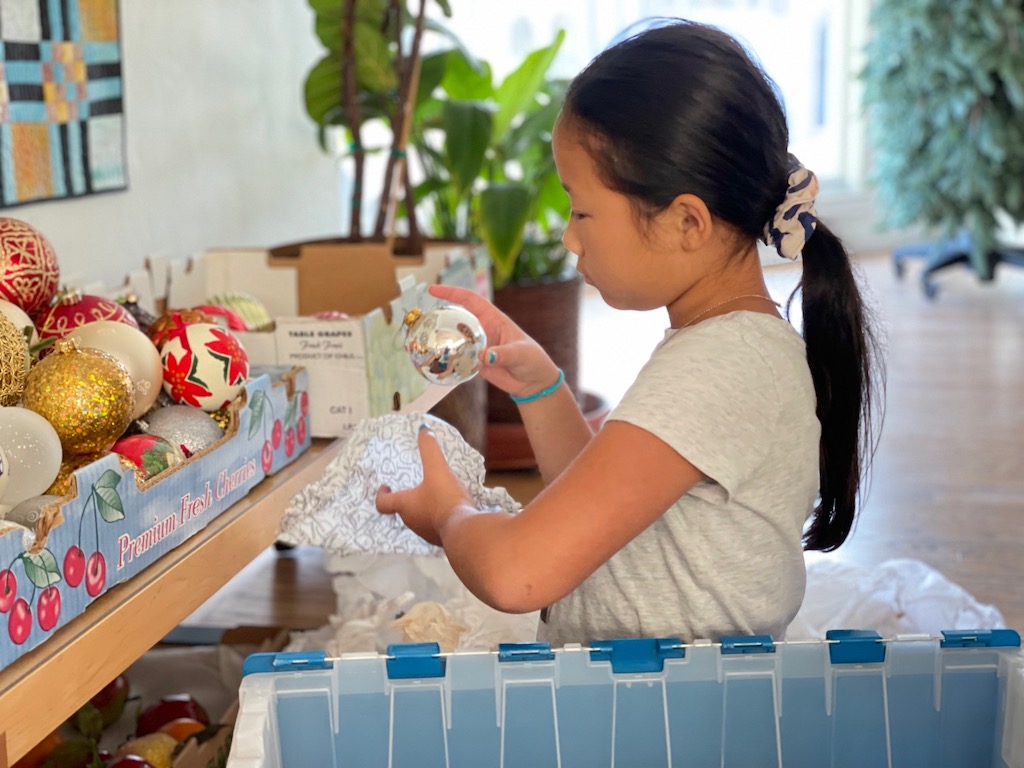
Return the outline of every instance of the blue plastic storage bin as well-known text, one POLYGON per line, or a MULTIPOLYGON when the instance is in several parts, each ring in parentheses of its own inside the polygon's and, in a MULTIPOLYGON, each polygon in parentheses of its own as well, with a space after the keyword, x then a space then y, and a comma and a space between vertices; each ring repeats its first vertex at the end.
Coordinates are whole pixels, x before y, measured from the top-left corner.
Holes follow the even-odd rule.
POLYGON ((228 768, 537 768, 545 765, 566 768, 677 766, 820 768, 920 767, 925 768, 1024 768, 1024 658, 1016 631, 992 630, 884 640, 875 632, 833 630, 825 641, 773 643, 769 637, 723 638, 721 643, 685 645, 672 639, 611 641, 553 651, 544 644, 507 645, 496 652, 441 654, 433 644, 391 646, 387 655, 355 654, 327 660, 323 654, 262 654, 247 659, 228 768))

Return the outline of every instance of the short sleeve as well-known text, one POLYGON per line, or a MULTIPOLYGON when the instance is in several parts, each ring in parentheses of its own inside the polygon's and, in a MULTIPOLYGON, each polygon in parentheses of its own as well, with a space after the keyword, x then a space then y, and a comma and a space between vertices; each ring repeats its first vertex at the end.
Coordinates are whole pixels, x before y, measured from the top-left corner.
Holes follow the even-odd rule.
POLYGON ((677 332, 661 343, 608 419, 634 424, 662 440, 732 496, 765 459, 778 419, 779 399, 771 366, 763 353, 738 333, 723 333, 721 323, 706 323, 692 329, 677 332))

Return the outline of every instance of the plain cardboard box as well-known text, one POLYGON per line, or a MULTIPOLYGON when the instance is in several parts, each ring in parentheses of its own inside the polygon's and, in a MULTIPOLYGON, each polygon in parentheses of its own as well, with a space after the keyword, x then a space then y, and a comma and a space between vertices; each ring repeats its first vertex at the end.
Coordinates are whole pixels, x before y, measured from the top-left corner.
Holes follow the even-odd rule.
POLYGON ((282 365, 301 365, 309 371, 311 428, 314 437, 346 436, 364 418, 413 407, 428 393, 428 383, 411 364, 404 350, 404 317, 413 308, 428 310, 439 303, 425 291, 428 283, 441 282, 473 289, 484 295, 490 294, 489 265, 482 252, 445 244, 429 251, 421 258, 392 256, 390 243, 351 243, 340 241, 317 241, 285 245, 272 249, 210 249, 187 263, 169 262, 167 307, 184 308, 206 303, 225 293, 242 293, 256 298, 275 319, 273 330, 237 333, 252 362, 282 365), (320 319, 316 312, 347 312, 347 319, 320 319))

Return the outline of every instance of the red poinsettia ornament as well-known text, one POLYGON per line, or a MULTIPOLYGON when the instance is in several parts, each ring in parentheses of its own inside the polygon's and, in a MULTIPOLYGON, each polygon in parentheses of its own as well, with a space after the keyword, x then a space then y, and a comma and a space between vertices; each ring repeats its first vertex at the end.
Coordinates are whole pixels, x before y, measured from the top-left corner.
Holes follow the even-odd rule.
POLYGON ((164 381, 163 388, 175 402, 200 408, 208 412, 213 412, 227 405, 238 395, 248 378, 249 369, 248 356, 235 334, 212 323, 193 323, 176 327, 169 332, 160 348, 164 381))
POLYGON ((82 325, 100 320, 113 321, 125 324, 137 329, 138 324, 133 315, 119 302, 96 295, 83 294, 75 289, 64 289, 52 298, 49 308, 35 316, 35 324, 41 340, 61 338, 82 325))
POLYGON ((59 283, 59 270, 53 248, 44 236, 26 223, 16 219, 0 217, 0 297, 17 305, 31 316, 46 308, 52 296, 56 293, 59 283))

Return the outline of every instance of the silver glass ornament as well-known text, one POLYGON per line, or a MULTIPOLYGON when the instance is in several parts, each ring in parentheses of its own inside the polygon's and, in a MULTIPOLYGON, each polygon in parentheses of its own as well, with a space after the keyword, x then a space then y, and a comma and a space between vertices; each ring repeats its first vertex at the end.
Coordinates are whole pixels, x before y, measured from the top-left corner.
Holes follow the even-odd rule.
POLYGON ((17 523, 33 530, 41 518, 46 507, 60 501, 62 497, 55 495, 41 495, 31 497, 20 502, 8 511, 4 517, 7 521, 17 523))
POLYGON ((153 408, 141 418, 146 424, 145 432, 165 439, 173 445, 181 447, 188 457, 211 445, 222 437, 224 432, 220 426, 207 412, 195 407, 179 404, 153 408))
POLYGON ((425 378, 433 383, 449 386, 454 386, 471 379, 479 372, 481 365, 481 355, 487 344, 486 336, 478 319, 464 308, 452 304, 425 311, 414 309, 407 314, 403 322, 406 332, 405 348, 414 366, 425 378))

